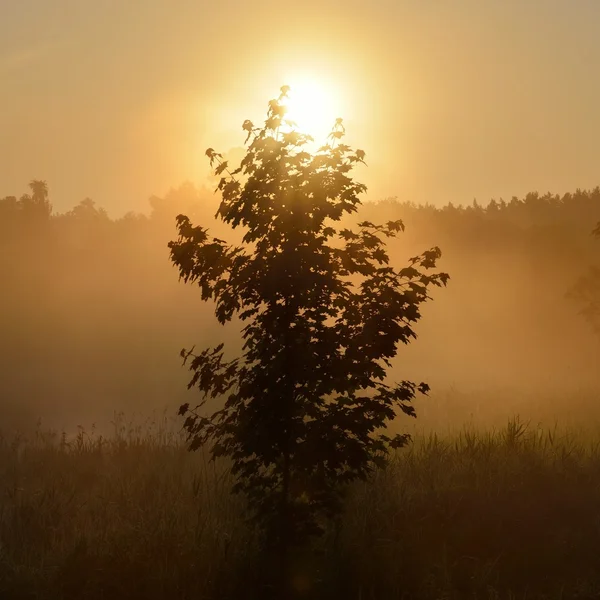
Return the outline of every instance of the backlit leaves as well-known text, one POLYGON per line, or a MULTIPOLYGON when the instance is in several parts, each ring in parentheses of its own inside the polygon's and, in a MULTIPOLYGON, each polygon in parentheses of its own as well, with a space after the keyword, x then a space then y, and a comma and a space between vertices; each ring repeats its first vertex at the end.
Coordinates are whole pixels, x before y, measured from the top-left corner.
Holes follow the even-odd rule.
POLYGON ((270 101, 265 126, 257 130, 250 121, 244 121, 247 151, 238 168, 230 172, 227 162, 211 148, 206 152, 216 175, 221 177, 218 187, 222 198, 217 217, 234 228, 243 227, 243 244, 237 248, 210 236, 207 229, 192 225, 187 217, 180 215, 177 220, 179 239, 170 243, 171 257, 183 280, 199 286, 202 299, 214 301, 216 317, 223 324, 237 317, 242 324, 243 352, 237 359, 227 360, 222 346, 197 353, 184 351, 181 355, 193 374, 189 385, 204 393, 199 406, 181 405, 191 449, 210 443, 213 457, 230 456, 237 481, 235 489, 245 494, 265 531, 271 531, 274 516, 285 510, 291 540, 319 531, 319 518, 333 514, 339 506, 340 484, 368 476, 375 467, 384 465, 390 449, 407 444, 408 436, 387 437, 382 430, 399 412, 415 417, 414 395, 428 393, 428 385, 403 381, 393 384, 387 381, 387 370, 400 345, 415 339, 414 325, 420 318, 420 305, 429 299, 428 289, 447 284, 448 274, 431 272, 441 255, 438 248, 429 249, 398 271, 391 266, 384 241, 405 229, 401 220, 381 225, 361 221, 355 229, 336 229, 335 222, 356 211, 366 187, 352 178, 352 170, 366 155, 341 142, 345 132, 342 119, 336 120, 328 143, 312 154, 301 148, 311 139, 286 121, 284 99, 290 89, 284 86, 279 99, 270 101), (220 399, 220 408, 208 416, 200 413, 207 398, 220 399))

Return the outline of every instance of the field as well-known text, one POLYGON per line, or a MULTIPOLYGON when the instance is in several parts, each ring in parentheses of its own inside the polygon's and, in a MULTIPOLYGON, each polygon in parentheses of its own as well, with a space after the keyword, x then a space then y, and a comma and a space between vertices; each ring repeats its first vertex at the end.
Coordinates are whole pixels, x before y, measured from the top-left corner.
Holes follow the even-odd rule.
MULTIPOLYGON (((398 452, 387 470, 349 489, 343 517, 306 555, 296 557, 298 597, 359 599, 526 598, 600 598, 600 436, 572 428, 542 428, 513 419, 496 429, 468 426, 449 434, 417 433, 411 446, 398 452)), ((0 442, 0 597, 4 599, 167 599, 264 597, 255 578, 261 567, 254 531, 244 520, 242 502, 228 493, 230 478, 225 465, 211 463, 203 452, 189 454, 167 420, 129 427, 121 416, 108 436, 81 429, 74 438, 40 430, 27 436, 4 436, 0 442)))

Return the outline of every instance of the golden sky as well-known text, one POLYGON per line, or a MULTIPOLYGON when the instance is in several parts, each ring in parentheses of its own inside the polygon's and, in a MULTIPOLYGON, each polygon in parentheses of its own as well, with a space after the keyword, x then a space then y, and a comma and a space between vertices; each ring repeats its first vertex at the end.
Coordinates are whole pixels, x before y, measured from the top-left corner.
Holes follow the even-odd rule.
POLYGON ((33 177, 47 180, 55 208, 61 213, 89 195, 116 217, 130 210, 146 211, 150 194, 160 195, 187 179, 200 184, 209 172, 204 150, 209 146, 224 152, 243 143, 242 121, 248 118, 259 122, 281 85, 309 79, 329 89, 348 130, 347 142, 366 150, 368 167, 356 173, 370 187, 365 200, 390 197, 437 204, 518 196, 534 190, 561 192, 600 185, 600 0, 305 0, 301 2, 221 0, 0 0, 0 196, 22 194, 33 177))

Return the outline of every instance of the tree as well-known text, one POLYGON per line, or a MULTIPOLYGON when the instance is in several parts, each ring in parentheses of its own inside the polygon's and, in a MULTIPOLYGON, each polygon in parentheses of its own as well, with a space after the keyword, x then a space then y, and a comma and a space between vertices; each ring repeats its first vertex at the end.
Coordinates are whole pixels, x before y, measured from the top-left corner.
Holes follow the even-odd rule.
POLYGON ((18 200, 16 196, 8 196, 0 199, 0 228, 3 236, 22 236, 26 231, 30 238, 42 241, 38 237, 42 231, 47 229, 52 211, 52 207, 48 195, 48 187, 45 181, 33 180, 28 184, 32 194, 22 194, 18 200))
POLYGON ((99 209, 95 202, 90 198, 85 198, 70 211, 66 213, 67 217, 76 219, 83 222, 108 221, 109 217, 105 209, 101 207, 99 209))
POLYGON ((31 191, 31 195, 26 194, 21 197, 21 205, 24 212, 27 216, 33 220, 41 220, 46 221, 50 217, 52 210, 52 206, 49 200, 48 193, 48 187, 46 182, 41 180, 32 180, 29 185, 31 191))
MULTIPOLYGON (((589 322, 596 333, 600 335, 600 265, 593 265, 589 267, 587 275, 581 277, 567 294, 570 298, 574 299, 583 307, 579 313, 589 322)), ((591 234, 600 240, 600 223, 598 223, 591 234)))
MULTIPOLYGON (((567 293, 567 297, 575 301, 582 307, 580 313, 590 324, 595 332, 600 336, 600 266, 596 265, 589 266, 587 274, 580 277, 567 293)), ((591 233, 594 236, 600 240, 600 221, 591 233)))
POLYGON ((357 231, 333 227, 343 216, 357 212, 365 186, 352 180, 351 169, 364 161, 365 153, 342 143, 344 125, 338 118, 327 143, 312 154, 305 148, 312 139, 285 119, 285 99, 288 88, 283 87, 279 99, 270 101, 265 126, 258 128, 245 120, 247 152, 235 171, 210 147, 206 153, 219 180, 218 189, 223 197, 216 216, 233 228, 244 227, 243 245, 235 246, 210 236, 206 227, 194 226, 186 215, 177 216, 178 239, 169 243, 171 258, 183 280, 200 286, 202 300, 214 300, 217 320, 223 325, 237 315, 242 323, 243 355, 226 360, 223 344, 197 353, 183 349, 182 356, 193 374, 188 387, 199 389, 204 395, 198 406, 182 405, 190 451, 211 443, 212 458, 230 456, 236 481, 233 491, 244 492, 268 544, 284 557, 288 548, 322 531, 324 520, 339 511, 343 484, 368 476, 375 467, 384 465, 391 449, 406 444, 409 435, 387 436, 383 428, 399 411, 415 417, 412 401, 417 392, 427 393, 429 386, 408 381, 386 382, 387 371, 400 343, 406 344, 416 337, 413 327, 420 317, 420 305, 429 299, 428 288, 447 284, 447 273, 428 273, 442 254, 437 246, 412 259, 399 271, 390 266, 385 242, 405 229, 401 220, 381 225, 360 221, 357 231), (202 410, 208 399, 223 399, 223 406, 211 414, 202 410))

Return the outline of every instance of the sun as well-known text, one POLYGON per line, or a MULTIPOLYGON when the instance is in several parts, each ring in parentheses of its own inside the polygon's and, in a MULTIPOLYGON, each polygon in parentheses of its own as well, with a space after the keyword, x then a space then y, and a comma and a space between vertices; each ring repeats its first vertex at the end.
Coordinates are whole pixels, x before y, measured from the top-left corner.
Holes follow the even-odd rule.
POLYGON ((309 78, 293 79, 288 84, 289 90, 284 103, 287 108, 286 118, 296 123, 298 131, 312 136, 318 144, 325 143, 328 135, 331 131, 337 118, 343 116, 339 114, 341 106, 339 100, 333 89, 323 83, 309 78))

